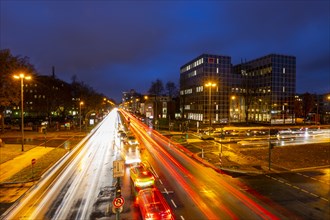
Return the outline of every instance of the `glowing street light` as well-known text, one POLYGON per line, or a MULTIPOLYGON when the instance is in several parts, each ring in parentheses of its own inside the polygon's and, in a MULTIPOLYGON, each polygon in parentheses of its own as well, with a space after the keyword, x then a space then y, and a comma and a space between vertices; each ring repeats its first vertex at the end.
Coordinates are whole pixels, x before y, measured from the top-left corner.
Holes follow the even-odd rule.
MULTIPOLYGON (((211 114, 211 92, 212 92, 211 88, 216 86, 216 84, 211 82, 207 82, 209 83, 205 84, 206 87, 209 87, 209 128, 210 126, 209 130, 210 129, 212 125, 211 114)), ((209 132, 210 134, 210 131, 209 132)))
POLYGON ((79 121, 80 133, 81 131, 81 107, 84 103, 82 100, 79 104, 79 121))
POLYGON ((229 114, 229 125, 232 120, 232 117, 234 121, 235 109, 235 103, 234 103, 236 99, 236 97, 237 96, 233 95, 231 97, 231 102, 229 114))
POLYGON ((18 74, 20 75, 14 75, 13 77, 16 79, 20 79, 21 83, 21 126, 22 138, 21 142, 22 146, 22 151, 24 151, 24 105, 23 107, 24 99, 23 93, 24 91, 24 79, 29 80, 31 79, 31 76, 25 76, 25 74, 23 73, 18 74))

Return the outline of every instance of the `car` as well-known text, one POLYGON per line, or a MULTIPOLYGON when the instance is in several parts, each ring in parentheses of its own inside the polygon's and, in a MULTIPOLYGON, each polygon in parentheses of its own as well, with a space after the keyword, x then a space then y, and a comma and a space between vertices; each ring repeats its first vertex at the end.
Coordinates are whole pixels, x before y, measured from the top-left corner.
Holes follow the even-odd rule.
POLYGON ((148 169, 144 163, 140 163, 136 165, 135 165, 130 168, 130 176, 132 183, 132 184, 135 189, 135 190, 139 191, 139 189, 149 187, 153 187, 155 183, 155 178, 152 172, 148 169))
POLYGON ((171 209, 170 208, 161 192, 156 188, 149 188, 141 190, 140 190, 137 197, 137 202, 143 219, 148 220, 156 220, 160 219, 165 220, 170 220, 174 219, 174 216, 171 209))
POLYGON ((200 136, 201 140, 214 140, 214 136, 209 135, 205 134, 203 134, 200 136))
POLYGON ((293 133, 294 132, 290 129, 285 129, 287 130, 282 130, 278 131, 277 138, 279 140, 295 140, 295 139, 297 135, 293 133))
POLYGON ((118 130, 117 135, 119 137, 120 137, 122 133, 126 133, 122 130, 118 130))
POLYGON ((120 140, 125 141, 127 137, 127 134, 125 132, 121 132, 123 133, 120 133, 120 140))
POLYGON ((214 128, 212 127, 206 127, 199 130, 199 132, 203 134, 210 135, 213 131, 214 133, 214 128))
POLYGON ((140 163, 141 161, 140 149, 139 145, 130 145, 124 142, 126 141, 124 140, 122 145, 121 146, 121 157, 125 160, 125 164, 133 164, 140 163))
POLYGON ((126 141, 127 141, 129 145, 135 145, 139 144, 139 143, 135 136, 131 135, 128 135, 126 139, 126 141))

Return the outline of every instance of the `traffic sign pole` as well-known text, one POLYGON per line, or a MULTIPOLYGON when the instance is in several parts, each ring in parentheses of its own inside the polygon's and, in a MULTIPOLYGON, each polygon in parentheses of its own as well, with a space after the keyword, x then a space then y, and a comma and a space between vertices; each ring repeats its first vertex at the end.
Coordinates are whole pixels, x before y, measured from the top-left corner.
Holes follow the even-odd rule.
POLYGON ((121 160, 116 160, 118 161, 113 161, 113 176, 115 179, 117 176, 117 179, 115 197, 113 201, 113 212, 116 213, 116 220, 119 220, 119 215, 122 211, 123 209, 122 207, 124 203, 124 199, 121 195, 120 177, 124 176, 124 173, 125 161, 121 160))
POLYGON ((122 209, 124 202, 124 198, 121 196, 117 197, 113 200, 113 206, 115 209, 114 208, 116 215, 116 220, 119 220, 119 215, 121 211, 122 213, 123 207, 122 209))
POLYGON ((123 197, 119 196, 121 197, 117 197, 113 200, 113 204, 115 208, 121 208, 123 206, 124 202, 125 202, 123 197))
POLYGON ((36 164, 36 159, 33 158, 31 161, 31 165, 32 177, 33 183, 34 181, 34 168, 33 170, 34 166, 35 162, 36 164))

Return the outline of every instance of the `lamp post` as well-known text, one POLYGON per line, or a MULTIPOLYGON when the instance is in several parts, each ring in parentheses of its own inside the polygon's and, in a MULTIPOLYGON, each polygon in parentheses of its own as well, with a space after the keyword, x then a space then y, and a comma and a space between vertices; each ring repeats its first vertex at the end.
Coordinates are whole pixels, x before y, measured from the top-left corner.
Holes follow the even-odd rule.
POLYGON ((229 110, 229 125, 233 120, 234 122, 235 116, 235 108, 236 96, 234 95, 231 96, 231 100, 232 114, 229 110))
POLYGON ((211 92, 212 92, 211 88, 216 86, 216 84, 211 82, 207 82, 209 83, 205 84, 206 87, 209 87, 209 135, 210 133, 210 129, 212 125, 211 116, 211 92))
POLYGON ((317 125, 319 121, 319 98, 317 94, 316 95, 316 101, 317 99, 316 107, 316 111, 315 124, 317 125))
POLYGON ((81 131, 81 106, 85 103, 81 101, 79 104, 79 121, 80 133, 81 131))
POLYGON ((23 96, 24 88, 24 79, 29 80, 31 79, 31 76, 25 76, 25 74, 23 73, 18 74, 20 75, 14 75, 15 80, 16 79, 20 79, 21 83, 21 128, 22 138, 21 142, 22 146, 22 151, 24 151, 24 104, 23 106, 24 100, 24 94, 23 96))

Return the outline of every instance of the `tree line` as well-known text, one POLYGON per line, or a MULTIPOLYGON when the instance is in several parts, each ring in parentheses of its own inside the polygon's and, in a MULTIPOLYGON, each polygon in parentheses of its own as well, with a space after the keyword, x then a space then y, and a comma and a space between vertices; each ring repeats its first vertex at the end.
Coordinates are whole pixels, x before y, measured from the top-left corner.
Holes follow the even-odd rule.
MULTIPOLYGON (((34 66, 29 61, 29 57, 16 56, 12 55, 10 49, 2 49, 0 53, 0 108, 1 130, 4 131, 4 113, 6 109, 10 109, 14 106, 18 106, 20 102, 20 80, 15 80, 13 77, 14 74, 18 74, 22 72, 31 76, 33 80, 24 83, 25 85, 24 89, 33 90, 33 93, 25 93, 24 99, 33 100, 34 104, 34 108, 31 111, 33 116, 41 116, 45 118, 49 118, 52 117, 52 112, 57 112, 59 118, 64 118, 69 115, 69 111, 74 108, 78 109, 80 101, 84 101, 83 110, 86 112, 99 109, 105 105, 104 99, 104 95, 95 91, 93 88, 81 81, 77 81, 77 76, 72 76, 72 83, 67 83, 53 76, 42 76, 38 74, 34 66), (35 95, 44 97, 31 97, 35 95), (39 87, 33 87, 36 83, 39 87)), ((26 109, 27 112, 30 109, 26 109)))
MULTIPOLYGON (((32 115, 47 118, 53 117, 51 113, 53 112, 57 112, 59 118, 66 118, 69 114, 68 112, 73 109, 78 109, 80 101, 84 101, 83 110, 84 112, 88 112, 92 110, 98 109, 109 103, 103 101, 104 95, 95 91, 92 87, 82 81, 79 81, 77 76, 73 75, 71 79, 71 83, 67 83, 59 79, 53 74, 53 76, 43 76, 39 74, 33 64, 30 64, 29 57, 17 55, 19 56, 12 55, 10 49, 4 49, 0 51, 0 108, 1 130, 4 131, 5 110, 20 105, 20 81, 13 79, 13 74, 18 74, 22 72, 31 76, 32 80, 29 82, 24 82, 25 86, 36 84, 38 84, 38 88, 33 88, 34 93, 29 93, 25 92, 24 100, 34 100, 34 105, 38 107, 28 112, 32 115), (36 94, 40 96, 40 94, 45 95, 44 99, 36 99, 32 96, 36 94)), ((167 95, 170 97, 178 97, 178 90, 174 82, 169 81, 165 84, 159 79, 154 80, 151 84, 147 94, 156 96, 167 95)), ((115 103, 116 102, 110 98, 111 103, 115 103)), ((25 111, 29 111, 28 109, 24 109, 25 111)), ((25 90, 30 88, 25 87, 25 90)))

